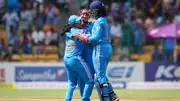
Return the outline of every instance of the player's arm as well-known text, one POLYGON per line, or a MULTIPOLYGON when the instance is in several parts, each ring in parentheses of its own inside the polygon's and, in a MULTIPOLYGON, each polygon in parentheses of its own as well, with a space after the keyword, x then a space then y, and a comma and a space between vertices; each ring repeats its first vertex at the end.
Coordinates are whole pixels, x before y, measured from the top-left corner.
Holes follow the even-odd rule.
POLYGON ((102 31, 103 25, 101 23, 100 25, 96 26, 95 30, 93 31, 92 36, 89 36, 88 39, 87 39, 89 43, 97 43, 100 39, 102 35, 102 31))
POLYGON ((75 35, 70 32, 66 32, 66 37, 71 38, 73 38, 77 40, 79 39, 75 36, 73 36, 75 35))
POLYGON ((65 32, 66 37, 71 38, 77 38, 75 37, 74 37, 74 33, 75 33, 71 28, 68 33, 67 31, 66 34, 65 32))
POLYGON ((67 32, 65 33, 66 37, 72 38, 70 37, 72 37, 72 33, 71 32, 67 32))
POLYGON ((88 43, 97 43, 100 39, 102 35, 102 27, 103 27, 101 23, 100 25, 96 26, 95 30, 92 32, 92 36, 91 34, 87 34, 77 33, 73 35, 75 37, 79 39, 80 41, 88 43))

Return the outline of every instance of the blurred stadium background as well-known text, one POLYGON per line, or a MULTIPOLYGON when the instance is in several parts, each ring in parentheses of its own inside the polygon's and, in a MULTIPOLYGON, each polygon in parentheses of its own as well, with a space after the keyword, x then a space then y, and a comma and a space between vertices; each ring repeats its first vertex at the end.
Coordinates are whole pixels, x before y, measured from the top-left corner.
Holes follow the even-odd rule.
MULTIPOLYGON (((89 3, 93 0, 0 0, 0 101, 63 101, 66 92, 65 90, 67 86, 67 78, 63 63, 63 59, 65 40, 64 36, 59 35, 60 31, 67 22, 69 15, 73 14, 77 14, 80 9, 88 8, 89 3)), ((118 95, 122 100, 120 101, 180 101, 180 39, 155 39, 148 37, 147 33, 156 28, 163 25, 167 25, 173 23, 180 24, 180 0, 102 0, 105 4, 109 15, 112 19, 112 24, 111 28, 113 51, 113 55, 110 63, 108 67, 107 74, 113 85, 118 95)), ((80 98, 78 90, 75 91, 73 101, 80 101, 80 98)), ((94 89, 92 96, 92 101, 98 101, 96 92, 94 89)))

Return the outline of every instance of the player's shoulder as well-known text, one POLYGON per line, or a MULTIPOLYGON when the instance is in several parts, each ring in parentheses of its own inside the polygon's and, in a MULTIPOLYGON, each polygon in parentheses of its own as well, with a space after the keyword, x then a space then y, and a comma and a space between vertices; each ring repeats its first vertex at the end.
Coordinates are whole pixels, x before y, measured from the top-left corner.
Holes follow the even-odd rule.
POLYGON ((75 28, 71 28, 70 31, 71 33, 75 31, 77 29, 75 28))
POLYGON ((105 22, 107 20, 106 17, 101 17, 96 20, 99 22, 105 22))
POLYGON ((73 33, 75 33, 81 31, 81 29, 77 28, 71 28, 70 32, 73 33))
POLYGON ((72 33, 71 32, 67 32, 65 33, 66 37, 71 38, 72 33))
POLYGON ((101 17, 97 19, 96 23, 99 24, 106 24, 107 21, 106 17, 101 17))

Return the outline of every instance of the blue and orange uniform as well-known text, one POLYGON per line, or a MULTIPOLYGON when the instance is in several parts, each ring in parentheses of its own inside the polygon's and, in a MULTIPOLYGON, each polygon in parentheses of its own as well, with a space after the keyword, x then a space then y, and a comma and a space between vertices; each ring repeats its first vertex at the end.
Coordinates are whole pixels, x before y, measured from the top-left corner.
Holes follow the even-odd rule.
MULTIPOLYGON (((85 43, 87 44, 83 47, 85 47, 83 51, 82 56, 87 64, 89 65, 89 69, 91 70, 91 74, 93 78, 94 81, 94 76, 95 72, 93 62, 92 56, 93 50, 93 46, 91 44, 85 43)), ((81 31, 83 34, 88 34, 86 33, 90 34, 90 29, 91 31, 90 27, 91 29, 92 24, 87 24, 86 27, 82 28, 81 31)), ((84 84, 83 80, 78 79, 78 86, 80 90, 81 95, 81 97, 84 89, 85 83, 84 84)))
MULTIPOLYGON (((90 101, 90 97, 92 92, 93 85, 94 83, 93 78, 91 74, 91 71, 88 66, 84 60, 84 57, 83 59, 82 54, 85 48, 85 43, 83 43, 79 41, 74 38, 73 39, 73 34, 77 33, 81 31, 81 29, 74 27, 72 28, 71 28, 70 32, 66 32, 66 46, 65 50, 64 61, 66 68, 68 79, 68 87, 67 89, 65 101, 70 101, 72 100, 73 92, 76 87, 78 79, 79 78, 83 80, 85 84, 82 96, 82 101, 90 101)), ((68 23, 71 25, 75 24, 77 20, 79 17, 75 15, 72 15, 69 19, 68 23)))
POLYGON ((100 84, 101 94, 101 101, 119 101, 119 98, 118 98, 113 90, 112 86, 109 81, 106 75, 106 72, 107 66, 112 55, 111 37, 110 30, 110 24, 108 24, 107 20, 106 11, 104 5, 101 1, 95 1, 91 3, 90 8, 95 15, 96 13, 96 19, 97 19, 94 24, 91 31, 92 35, 88 36, 84 36, 83 34, 77 34, 78 38, 83 42, 91 43, 93 46, 93 63, 96 74, 96 79, 99 84, 100 84))

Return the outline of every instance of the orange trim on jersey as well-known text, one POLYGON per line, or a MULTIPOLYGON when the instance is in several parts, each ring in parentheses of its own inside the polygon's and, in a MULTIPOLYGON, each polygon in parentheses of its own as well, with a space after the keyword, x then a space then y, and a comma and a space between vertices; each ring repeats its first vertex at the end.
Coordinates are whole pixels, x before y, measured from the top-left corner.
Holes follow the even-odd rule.
MULTIPOLYGON (((108 37, 108 30, 106 30, 106 40, 110 39, 108 37)), ((106 29, 108 29, 108 24, 106 24, 106 29)))

